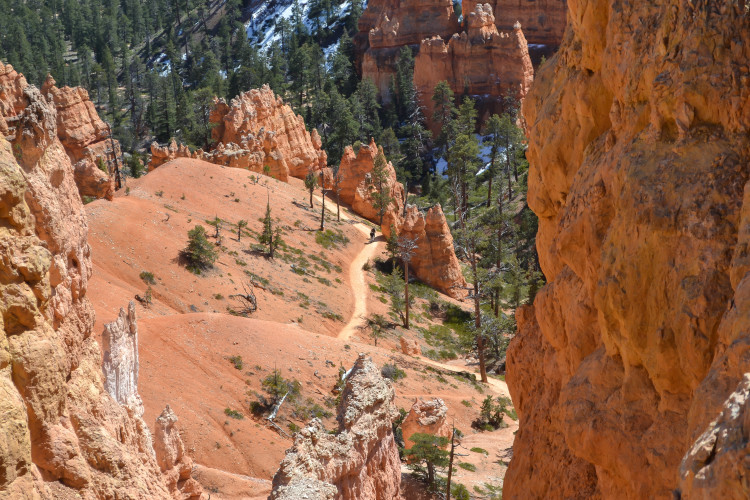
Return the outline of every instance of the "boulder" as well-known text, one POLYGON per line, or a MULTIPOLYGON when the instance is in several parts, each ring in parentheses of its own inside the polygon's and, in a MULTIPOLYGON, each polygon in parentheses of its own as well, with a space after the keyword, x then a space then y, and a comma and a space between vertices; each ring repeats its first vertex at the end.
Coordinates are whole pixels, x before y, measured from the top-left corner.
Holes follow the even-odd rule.
POLYGON ((404 336, 400 336, 400 342, 401 350, 403 354, 413 356, 417 356, 421 355, 421 348, 419 344, 416 340, 412 339, 408 339, 404 336))
POLYGON ((452 432, 451 426, 446 421, 448 407, 442 399, 436 398, 425 400, 421 398, 417 398, 403 422, 401 426, 406 449, 411 448, 415 444, 410 438, 417 433, 422 433, 429 434, 450 439, 452 432))

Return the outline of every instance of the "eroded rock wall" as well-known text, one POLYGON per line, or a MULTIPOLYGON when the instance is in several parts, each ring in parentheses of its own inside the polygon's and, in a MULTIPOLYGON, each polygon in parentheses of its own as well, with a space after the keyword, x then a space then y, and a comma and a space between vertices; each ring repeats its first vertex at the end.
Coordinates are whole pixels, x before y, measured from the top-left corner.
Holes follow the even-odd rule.
POLYGON ((408 238, 416 241, 417 246, 409 266, 410 272, 426 284, 454 298, 460 299, 466 296, 467 284, 461 270, 460 262, 456 256, 452 236, 443 212, 439 204, 432 207, 424 214, 414 205, 407 206, 405 215, 388 212, 384 218, 381 230, 386 238, 391 235, 391 228, 394 229, 399 238, 408 238))
POLYGON ((337 416, 338 426, 335 434, 329 433, 318 419, 314 419, 296 435, 294 445, 287 453, 273 480, 272 500, 296 500, 302 498, 314 498, 322 500, 401 500, 400 483, 401 477, 399 456, 392 429, 392 422, 399 414, 394 402, 395 393, 392 385, 380 375, 380 371, 370 358, 360 354, 347 378, 337 416))
MULTIPOLYGON (((346 147, 338 170, 340 198, 344 203, 349 204, 356 213, 369 220, 376 223, 380 222, 379 210, 375 208, 372 194, 376 187, 372 184, 371 173, 374 168, 374 160, 378 153, 378 147, 372 138, 369 145, 361 145, 356 155, 351 145, 346 147)), ((403 185, 397 181, 395 170, 391 162, 387 162, 385 183, 392 201, 388 208, 391 217, 398 216, 403 210, 405 199, 403 185)))
POLYGON ((670 498, 678 483, 681 458, 714 418, 747 370, 748 349, 747 230, 750 129, 750 19, 745 2, 624 2, 586 0, 568 2, 570 24, 559 52, 541 70, 522 107, 529 134, 529 204, 539 217, 538 258, 549 284, 537 295, 533 305, 517 312, 519 330, 508 351, 507 380, 521 422, 504 488, 507 498, 545 497, 670 498))
POLYGON ((520 101, 524 98, 533 80, 533 69, 524 33, 518 25, 505 32, 498 32, 490 4, 478 4, 466 19, 467 31, 453 34, 448 40, 437 36, 422 40, 419 54, 415 57, 414 81, 428 126, 435 135, 439 132, 439 127, 432 119, 434 111, 433 95, 435 86, 442 81, 446 81, 456 95, 471 95, 476 97, 478 107, 483 115, 502 111, 501 104, 502 98, 510 94, 520 101))
POLYGON ((373 80, 384 102, 391 102, 390 90, 392 80, 396 73, 396 64, 400 50, 407 46, 418 49, 422 40, 434 36, 440 36, 446 39, 459 30, 459 23, 450 0, 377 0, 369 2, 358 23, 359 32, 354 40, 358 58, 361 62, 361 78, 369 78, 373 80))
POLYGON ((13 143, 0 136, 0 321, 3 333, 0 339, 0 493, 3 498, 66 498, 78 495, 84 498, 172 498, 153 455, 148 429, 130 407, 120 405, 106 392, 102 380, 100 347, 91 335, 95 315, 86 294, 92 268, 85 213, 76 187, 72 163, 58 137, 56 109, 32 86, 23 87, 23 101, 16 109, 13 143))
POLYGON ((511 32, 516 22, 520 23, 529 44, 537 44, 559 46, 562 41, 566 25, 567 4, 566 0, 491 0, 487 2, 480 0, 462 0, 461 6, 465 19, 470 13, 475 11, 478 4, 489 3, 494 14, 494 21, 499 31, 504 32, 511 32))
POLYGON ((417 433, 424 433, 447 438, 451 438, 452 430, 446 420, 448 408, 444 401, 440 398, 433 398, 426 400, 417 398, 406 416, 401 426, 406 450, 410 448, 415 444, 410 438, 417 433))
POLYGON ((229 104, 222 100, 217 100, 210 116, 211 123, 215 125, 212 131, 212 136, 217 148, 222 144, 226 145, 233 143, 253 153, 263 152, 264 156, 259 172, 267 165, 281 177, 287 175, 304 179, 310 169, 317 171, 327 166, 327 155, 321 148, 322 142, 315 128, 311 133, 306 130, 303 118, 295 113, 281 98, 275 95, 267 84, 261 88, 248 91, 231 100, 229 104))

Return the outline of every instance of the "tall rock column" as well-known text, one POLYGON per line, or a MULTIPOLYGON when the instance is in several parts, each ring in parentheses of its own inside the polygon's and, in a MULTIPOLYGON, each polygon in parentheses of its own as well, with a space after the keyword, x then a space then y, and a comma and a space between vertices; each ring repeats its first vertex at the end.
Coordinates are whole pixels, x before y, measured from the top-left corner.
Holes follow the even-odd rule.
POLYGON ((568 1, 568 29, 559 52, 543 66, 522 106, 529 134, 529 204, 539 217, 537 244, 540 264, 548 282, 531 305, 517 311, 519 332, 508 349, 507 381, 521 421, 503 491, 508 498, 544 497, 669 498, 678 486, 680 462, 694 441, 719 414, 725 401, 749 370, 747 230, 750 148, 750 15, 744 2, 617 2, 609 0, 568 1))

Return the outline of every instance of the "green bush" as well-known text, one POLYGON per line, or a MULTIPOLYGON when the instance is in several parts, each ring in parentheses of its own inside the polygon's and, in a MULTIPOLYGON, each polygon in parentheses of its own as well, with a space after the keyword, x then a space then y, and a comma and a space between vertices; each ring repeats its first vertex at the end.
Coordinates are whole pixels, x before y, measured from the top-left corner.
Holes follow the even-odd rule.
POLYGON ((225 408, 224 413, 231 418, 235 419, 240 420, 244 419, 244 415, 242 415, 239 411, 233 410, 229 408, 225 408))
POLYGON ((146 284, 155 285, 156 283, 155 277, 154 274, 148 271, 142 271, 139 276, 146 284))
POLYGON ((350 240, 345 236, 341 230, 337 229, 335 230, 327 229, 324 231, 319 231, 316 235, 316 242, 327 249, 336 248, 340 245, 344 245, 348 244, 350 240))
POLYGON ((188 232, 188 245, 181 253, 181 257, 186 261, 188 270, 196 274, 200 274, 202 270, 213 267, 214 262, 218 259, 218 255, 207 238, 205 230, 202 225, 196 225, 193 229, 188 232))
POLYGON ((406 378, 406 373, 394 364, 386 364, 382 367, 381 371, 381 375, 385 378, 387 378, 395 382, 402 378, 406 378))
POLYGON ((242 370, 243 368, 243 361, 241 356, 230 356, 228 359, 234 366, 236 370, 242 370))

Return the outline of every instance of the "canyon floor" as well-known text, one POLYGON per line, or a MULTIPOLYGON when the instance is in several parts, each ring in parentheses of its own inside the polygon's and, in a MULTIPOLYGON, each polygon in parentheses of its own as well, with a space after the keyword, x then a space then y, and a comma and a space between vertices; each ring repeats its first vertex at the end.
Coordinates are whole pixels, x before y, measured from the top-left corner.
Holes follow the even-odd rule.
MULTIPOLYGON (((389 313, 373 272, 362 270, 366 263, 385 257, 382 237, 369 243, 370 224, 342 207, 341 222, 336 221, 336 204, 327 199, 329 239, 320 239, 320 197, 310 210, 309 194, 297 178, 286 184, 250 172, 182 158, 162 166, 119 191, 113 201, 96 201, 87 205, 94 274, 87 292, 97 312, 97 333, 136 295, 144 297, 148 286, 140 273, 153 273, 152 305, 137 304, 140 345, 140 392, 146 409, 145 422, 152 422, 167 404, 176 412, 187 449, 199 465, 195 474, 214 498, 264 498, 270 492, 270 481, 292 440, 291 435, 315 413, 331 428, 335 414, 333 389, 338 379, 340 367, 349 368, 360 352, 367 352, 377 364, 394 363, 407 375, 394 383, 398 406, 408 411, 416 398, 443 397, 449 408, 448 420, 465 433, 458 461, 469 465, 455 468, 454 478, 472 491, 486 483, 501 487, 518 422, 505 418, 509 426, 494 432, 476 433, 470 426, 487 394, 508 396, 507 385, 496 377, 485 387, 470 381, 460 372, 475 372, 475 365, 464 360, 443 362, 402 354, 398 337, 403 334, 425 345, 417 330, 396 329, 375 345, 362 325, 365 315, 389 313), (277 419, 281 433, 250 413, 250 405, 262 391, 260 381, 275 369, 302 385, 298 402, 283 406, 277 419), (207 222, 221 218, 219 258, 213 270, 195 276, 180 263, 179 252, 186 246, 188 230, 201 223, 212 237, 215 229, 207 222), (255 246, 269 199, 274 219, 283 229, 286 248, 270 260, 255 246), (253 280, 259 308, 250 318, 229 314, 237 304, 230 296, 241 292, 253 280), (249 221, 240 241, 237 237, 237 221, 249 221)), ((441 321, 430 316, 425 300, 417 299, 415 323, 426 327, 441 321)), ((442 302, 467 309, 471 306, 440 295, 442 302)))

